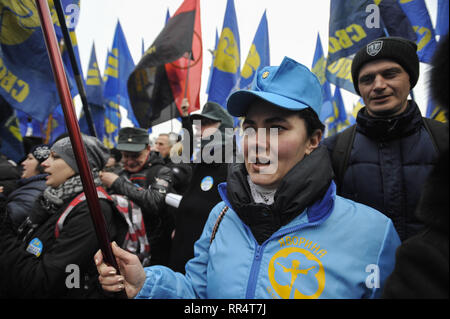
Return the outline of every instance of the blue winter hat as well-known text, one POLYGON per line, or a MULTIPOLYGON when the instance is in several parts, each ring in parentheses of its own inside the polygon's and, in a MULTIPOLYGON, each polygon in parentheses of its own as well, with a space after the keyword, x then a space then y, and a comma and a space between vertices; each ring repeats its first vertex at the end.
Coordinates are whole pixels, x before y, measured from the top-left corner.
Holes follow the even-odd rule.
POLYGON ((249 106, 256 98, 260 98, 277 106, 290 110, 301 110, 310 107, 319 115, 322 105, 322 91, 320 83, 316 76, 306 67, 290 58, 285 57, 280 66, 271 66, 265 67, 258 71, 250 89, 236 91, 229 96, 227 103, 228 112, 235 117, 245 116, 249 106))

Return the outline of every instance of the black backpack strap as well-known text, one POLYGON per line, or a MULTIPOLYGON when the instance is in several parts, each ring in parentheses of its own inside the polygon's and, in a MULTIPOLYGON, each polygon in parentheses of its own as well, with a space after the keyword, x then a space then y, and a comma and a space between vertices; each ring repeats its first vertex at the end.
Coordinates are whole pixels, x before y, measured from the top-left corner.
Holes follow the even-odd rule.
POLYGON ((333 169, 335 174, 335 180, 338 193, 341 189, 343 180, 352 148, 356 132, 356 123, 343 131, 337 135, 336 139, 336 143, 333 150, 331 157, 333 169))
POLYGON ((217 219, 212 231, 210 242, 210 244, 212 243, 218 230, 218 228, 229 207, 226 205, 222 210, 217 219))
POLYGON ((423 117, 424 126, 429 133, 434 146, 438 153, 439 154, 443 154, 447 149, 448 151, 449 143, 448 124, 444 123, 428 118, 423 117))

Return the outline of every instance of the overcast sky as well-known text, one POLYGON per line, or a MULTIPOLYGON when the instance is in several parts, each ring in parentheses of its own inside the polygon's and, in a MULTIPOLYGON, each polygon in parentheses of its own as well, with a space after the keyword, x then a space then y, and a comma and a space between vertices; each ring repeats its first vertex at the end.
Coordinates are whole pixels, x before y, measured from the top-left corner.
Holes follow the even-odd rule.
MULTIPOLYGON (((323 49, 326 56, 327 50, 330 0, 234 0, 235 4, 240 40, 241 68, 247 57, 248 51, 263 13, 267 9, 271 64, 279 66, 284 56, 288 56, 310 68, 312 63, 318 32, 321 38, 323 49)), ((164 26, 167 8, 173 15, 183 1, 175 0, 81 0, 81 10, 78 25, 76 30, 83 72, 86 74, 92 44, 95 43, 97 58, 102 73, 104 68, 107 50, 111 48, 116 24, 119 19, 135 64, 139 62, 141 55, 142 38, 146 49, 151 45, 164 26)), ((202 106, 208 98, 205 93, 212 56, 207 50, 214 48, 216 28, 220 32, 222 28, 227 0, 200 0, 203 47, 204 52, 202 81, 200 101, 202 106)), ((426 93, 423 88, 426 76, 422 72, 418 87, 415 91, 416 99, 424 115, 426 107, 426 93)), ((348 112, 352 107, 352 103, 359 98, 355 95, 342 91, 348 112)), ((426 0, 433 23, 436 13, 437 0, 426 0)), ((171 126, 167 123, 159 126, 153 131, 157 133, 170 130, 171 126)), ((175 120, 172 125, 175 131, 179 126, 175 120)), ((426 66, 422 66, 422 70, 426 71, 426 66)))

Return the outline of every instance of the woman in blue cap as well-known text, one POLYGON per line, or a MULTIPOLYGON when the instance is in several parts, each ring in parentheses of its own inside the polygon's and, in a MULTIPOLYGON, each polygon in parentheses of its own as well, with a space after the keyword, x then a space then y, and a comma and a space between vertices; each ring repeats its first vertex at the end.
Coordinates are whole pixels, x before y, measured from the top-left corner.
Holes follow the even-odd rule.
POLYGON ((391 220, 374 209, 337 196, 333 176, 333 172, 326 148, 319 145, 324 127, 318 118, 321 106, 321 87, 316 77, 304 66, 286 57, 279 67, 266 67, 259 71, 251 89, 237 91, 230 96, 227 103, 228 112, 234 116, 245 116, 244 127, 246 133, 243 144, 245 162, 230 164, 226 183, 218 185, 222 200, 211 212, 201 237, 195 244, 195 256, 186 264, 186 275, 176 273, 164 267, 141 268, 135 257, 113 244, 113 251, 117 258, 122 275, 112 275, 113 269, 103 263, 100 251, 95 257, 102 287, 110 292, 124 289, 129 297, 144 298, 283 298, 378 298, 385 279, 393 269, 395 250, 400 242, 391 220))

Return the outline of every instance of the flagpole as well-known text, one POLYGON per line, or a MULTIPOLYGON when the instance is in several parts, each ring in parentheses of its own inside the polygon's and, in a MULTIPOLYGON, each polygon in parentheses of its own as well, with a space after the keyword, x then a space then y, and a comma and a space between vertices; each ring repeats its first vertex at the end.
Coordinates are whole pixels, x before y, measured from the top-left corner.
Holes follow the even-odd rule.
MULTIPOLYGON (((79 127, 76 115, 59 48, 48 5, 47 0, 35 0, 48 53, 57 88, 65 118, 67 128, 74 152, 75 157, 79 170, 87 202, 93 222, 99 244, 104 256, 106 262, 119 271, 116 260, 112 252, 109 235, 104 217, 100 209, 100 205, 96 189, 88 162, 85 148, 82 141, 79 127)), ((125 293, 122 291, 121 297, 125 293)))
POLYGON ((83 109, 86 119, 89 130, 91 136, 97 137, 95 128, 87 99, 86 91, 85 90, 81 75, 75 55, 73 46, 71 40, 70 35, 65 22, 65 18, 64 14, 60 0, 55 0, 54 3, 58 18, 62 31, 64 39, 69 56, 72 68, 76 82, 79 94, 82 101, 83 109))

